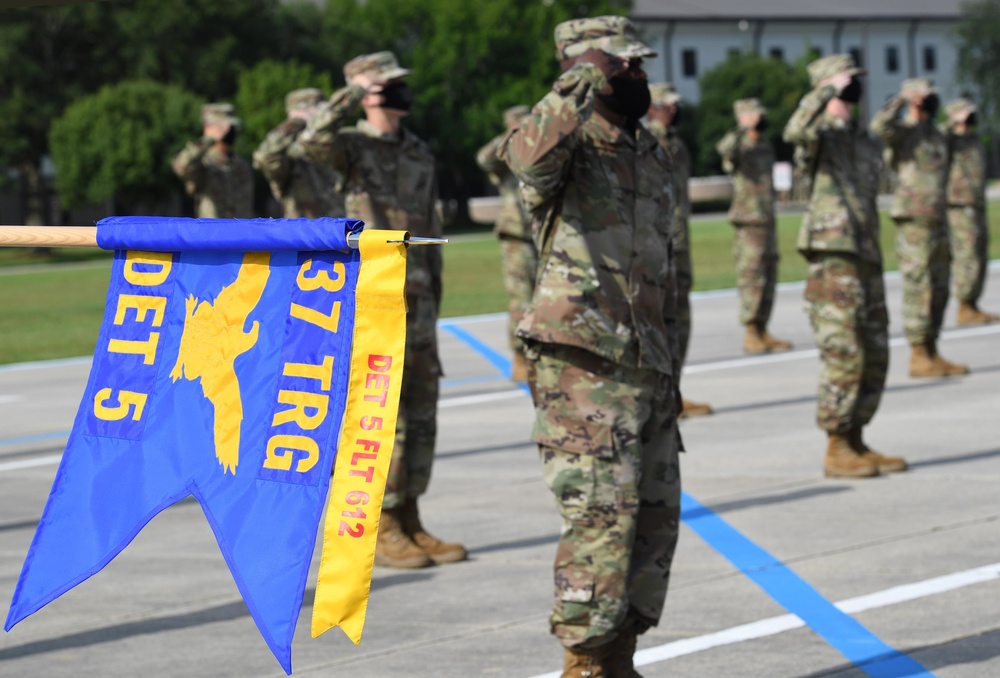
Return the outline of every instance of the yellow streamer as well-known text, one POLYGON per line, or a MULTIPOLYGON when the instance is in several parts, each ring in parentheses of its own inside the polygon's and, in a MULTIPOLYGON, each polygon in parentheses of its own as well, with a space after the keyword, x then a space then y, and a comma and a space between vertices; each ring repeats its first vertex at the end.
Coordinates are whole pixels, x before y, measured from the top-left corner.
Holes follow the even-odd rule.
POLYGON ((388 469, 393 448, 405 350, 406 312, 404 293, 406 255, 405 244, 388 244, 387 239, 403 239, 400 231, 365 230, 360 239, 361 262, 356 293, 357 298, 349 386, 345 416, 330 492, 312 620, 312 636, 316 637, 338 625, 356 645, 360 643, 368 603, 378 526, 388 469))

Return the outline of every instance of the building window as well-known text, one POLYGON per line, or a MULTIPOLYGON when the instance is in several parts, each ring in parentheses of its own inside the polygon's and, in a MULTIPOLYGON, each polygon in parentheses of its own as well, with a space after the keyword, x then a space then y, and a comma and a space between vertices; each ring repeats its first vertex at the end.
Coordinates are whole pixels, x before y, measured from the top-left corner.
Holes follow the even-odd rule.
POLYGON ((772 47, 769 51, 769 56, 773 59, 780 60, 784 60, 784 53, 782 47, 772 47))
POLYGON ((849 53, 856 66, 863 69, 864 65, 862 55, 860 48, 855 47, 850 49, 849 48, 849 53))
POLYGON ((897 73, 899 69, 899 59, 898 48, 895 46, 887 46, 885 54, 885 68, 887 73, 897 73))
POLYGON ((697 62, 697 52, 693 49, 684 49, 681 54, 682 58, 682 72, 684 77, 691 78, 697 77, 698 73, 697 62))
POLYGON ((934 46, 925 46, 923 50, 923 68, 925 72, 935 72, 937 64, 936 61, 936 51, 934 46))

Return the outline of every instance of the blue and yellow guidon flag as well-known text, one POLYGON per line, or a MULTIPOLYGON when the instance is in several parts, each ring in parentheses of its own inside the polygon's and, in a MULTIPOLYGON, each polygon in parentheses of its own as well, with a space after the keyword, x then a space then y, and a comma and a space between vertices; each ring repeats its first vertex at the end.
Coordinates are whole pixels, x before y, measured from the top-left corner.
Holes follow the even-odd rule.
POLYGON ((87 387, 50 495, 18 581, 5 626, 6 630, 107 565, 159 511, 191 495, 200 503, 256 625, 283 668, 291 673, 291 645, 324 503, 329 503, 312 624, 313 636, 337 625, 359 643, 367 605, 379 514, 394 436, 405 341, 405 245, 400 231, 363 231, 361 222, 341 219, 297 220, 211 220, 163 218, 109 218, 98 224, 98 244, 116 250, 105 314, 87 387), (359 251, 348 247, 348 234, 360 233, 359 251))

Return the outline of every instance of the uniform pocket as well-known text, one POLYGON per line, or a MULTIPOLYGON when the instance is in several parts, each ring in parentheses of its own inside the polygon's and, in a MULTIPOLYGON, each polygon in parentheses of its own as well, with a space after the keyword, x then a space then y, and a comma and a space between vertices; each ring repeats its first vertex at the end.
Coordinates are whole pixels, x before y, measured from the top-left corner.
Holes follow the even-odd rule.
POLYGON ((536 430, 534 440, 539 444, 542 457, 544 481, 554 495, 563 518, 582 527, 590 527, 600 524, 603 519, 617 514, 618 490, 614 471, 615 447, 612 427, 584 421, 578 421, 555 427, 551 430, 536 430))

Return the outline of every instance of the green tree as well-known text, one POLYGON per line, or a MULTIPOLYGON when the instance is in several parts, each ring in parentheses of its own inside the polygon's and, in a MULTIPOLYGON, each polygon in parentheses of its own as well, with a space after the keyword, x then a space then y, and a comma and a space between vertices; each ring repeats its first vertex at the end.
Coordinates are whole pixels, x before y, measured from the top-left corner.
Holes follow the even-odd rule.
POLYGON ((768 108, 769 128, 765 136, 773 141, 779 159, 791 160, 793 150, 781 140, 782 131, 802 95, 809 90, 809 81, 804 62, 792 66, 778 59, 752 54, 734 54, 718 66, 705 73, 700 80, 701 98, 698 107, 698 155, 695 162, 697 174, 718 174, 721 170, 721 162, 715 151, 715 145, 729 129, 735 126, 733 102, 738 99, 756 97, 768 108))
POLYGON ((50 8, 15 9, 0 10, 0 148, 0 169, 12 168, 17 171, 26 198, 26 221, 30 224, 46 224, 50 219, 41 165, 47 151, 47 135, 50 122, 76 96, 96 88, 105 74, 102 57, 104 53, 99 31, 101 11, 91 5, 80 5, 55 11, 50 8))
POLYGON ((249 156, 270 130, 286 117, 284 102, 285 95, 292 90, 308 87, 318 88, 328 96, 332 91, 330 72, 320 72, 311 65, 301 63, 296 60, 281 62, 268 59, 240 72, 234 102, 237 114, 244 124, 236 143, 236 152, 242 155, 249 156))
POLYGON ((466 198, 484 189, 485 181, 475 164, 475 150, 502 130, 502 110, 514 104, 533 104, 547 92, 560 71, 554 56, 553 29, 559 22, 581 16, 604 14, 627 14, 631 2, 619 0, 491 0, 487 3, 452 0, 328 0, 324 20, 331 37, 332 59, 341 64, 355 55, 386 49, 394 51, 404 67, 414 70, 410 80, 416 94, 415 109, 407 124, 431 144, 441 167, 440 177, 443 197, 456 199, 463 208, 466 198))
POLYGON ((72 207, 114 199, 117 213, 131 213, 170 194, 178 185, 169 167, 170 160, 191 134, 192 122, 197 120, 203 100, 175 85, 164 85, 149 81, 132 81, 104 87, 95 94, 82 97, 67 108, 63 115, 52 124, 49 139, 51 154, 57 169, 57 188, 63 205, 72 207))
POLYGON ((959 45, 958 76, 960 80, 974 90, 979 101, 983 121, 988 129, 994 128, 1000 116, 1000 73, 995 66, 1000 60, 1000 0, 974 0, 962 4, 962 17, 956 29, 956 35, 959 45))

